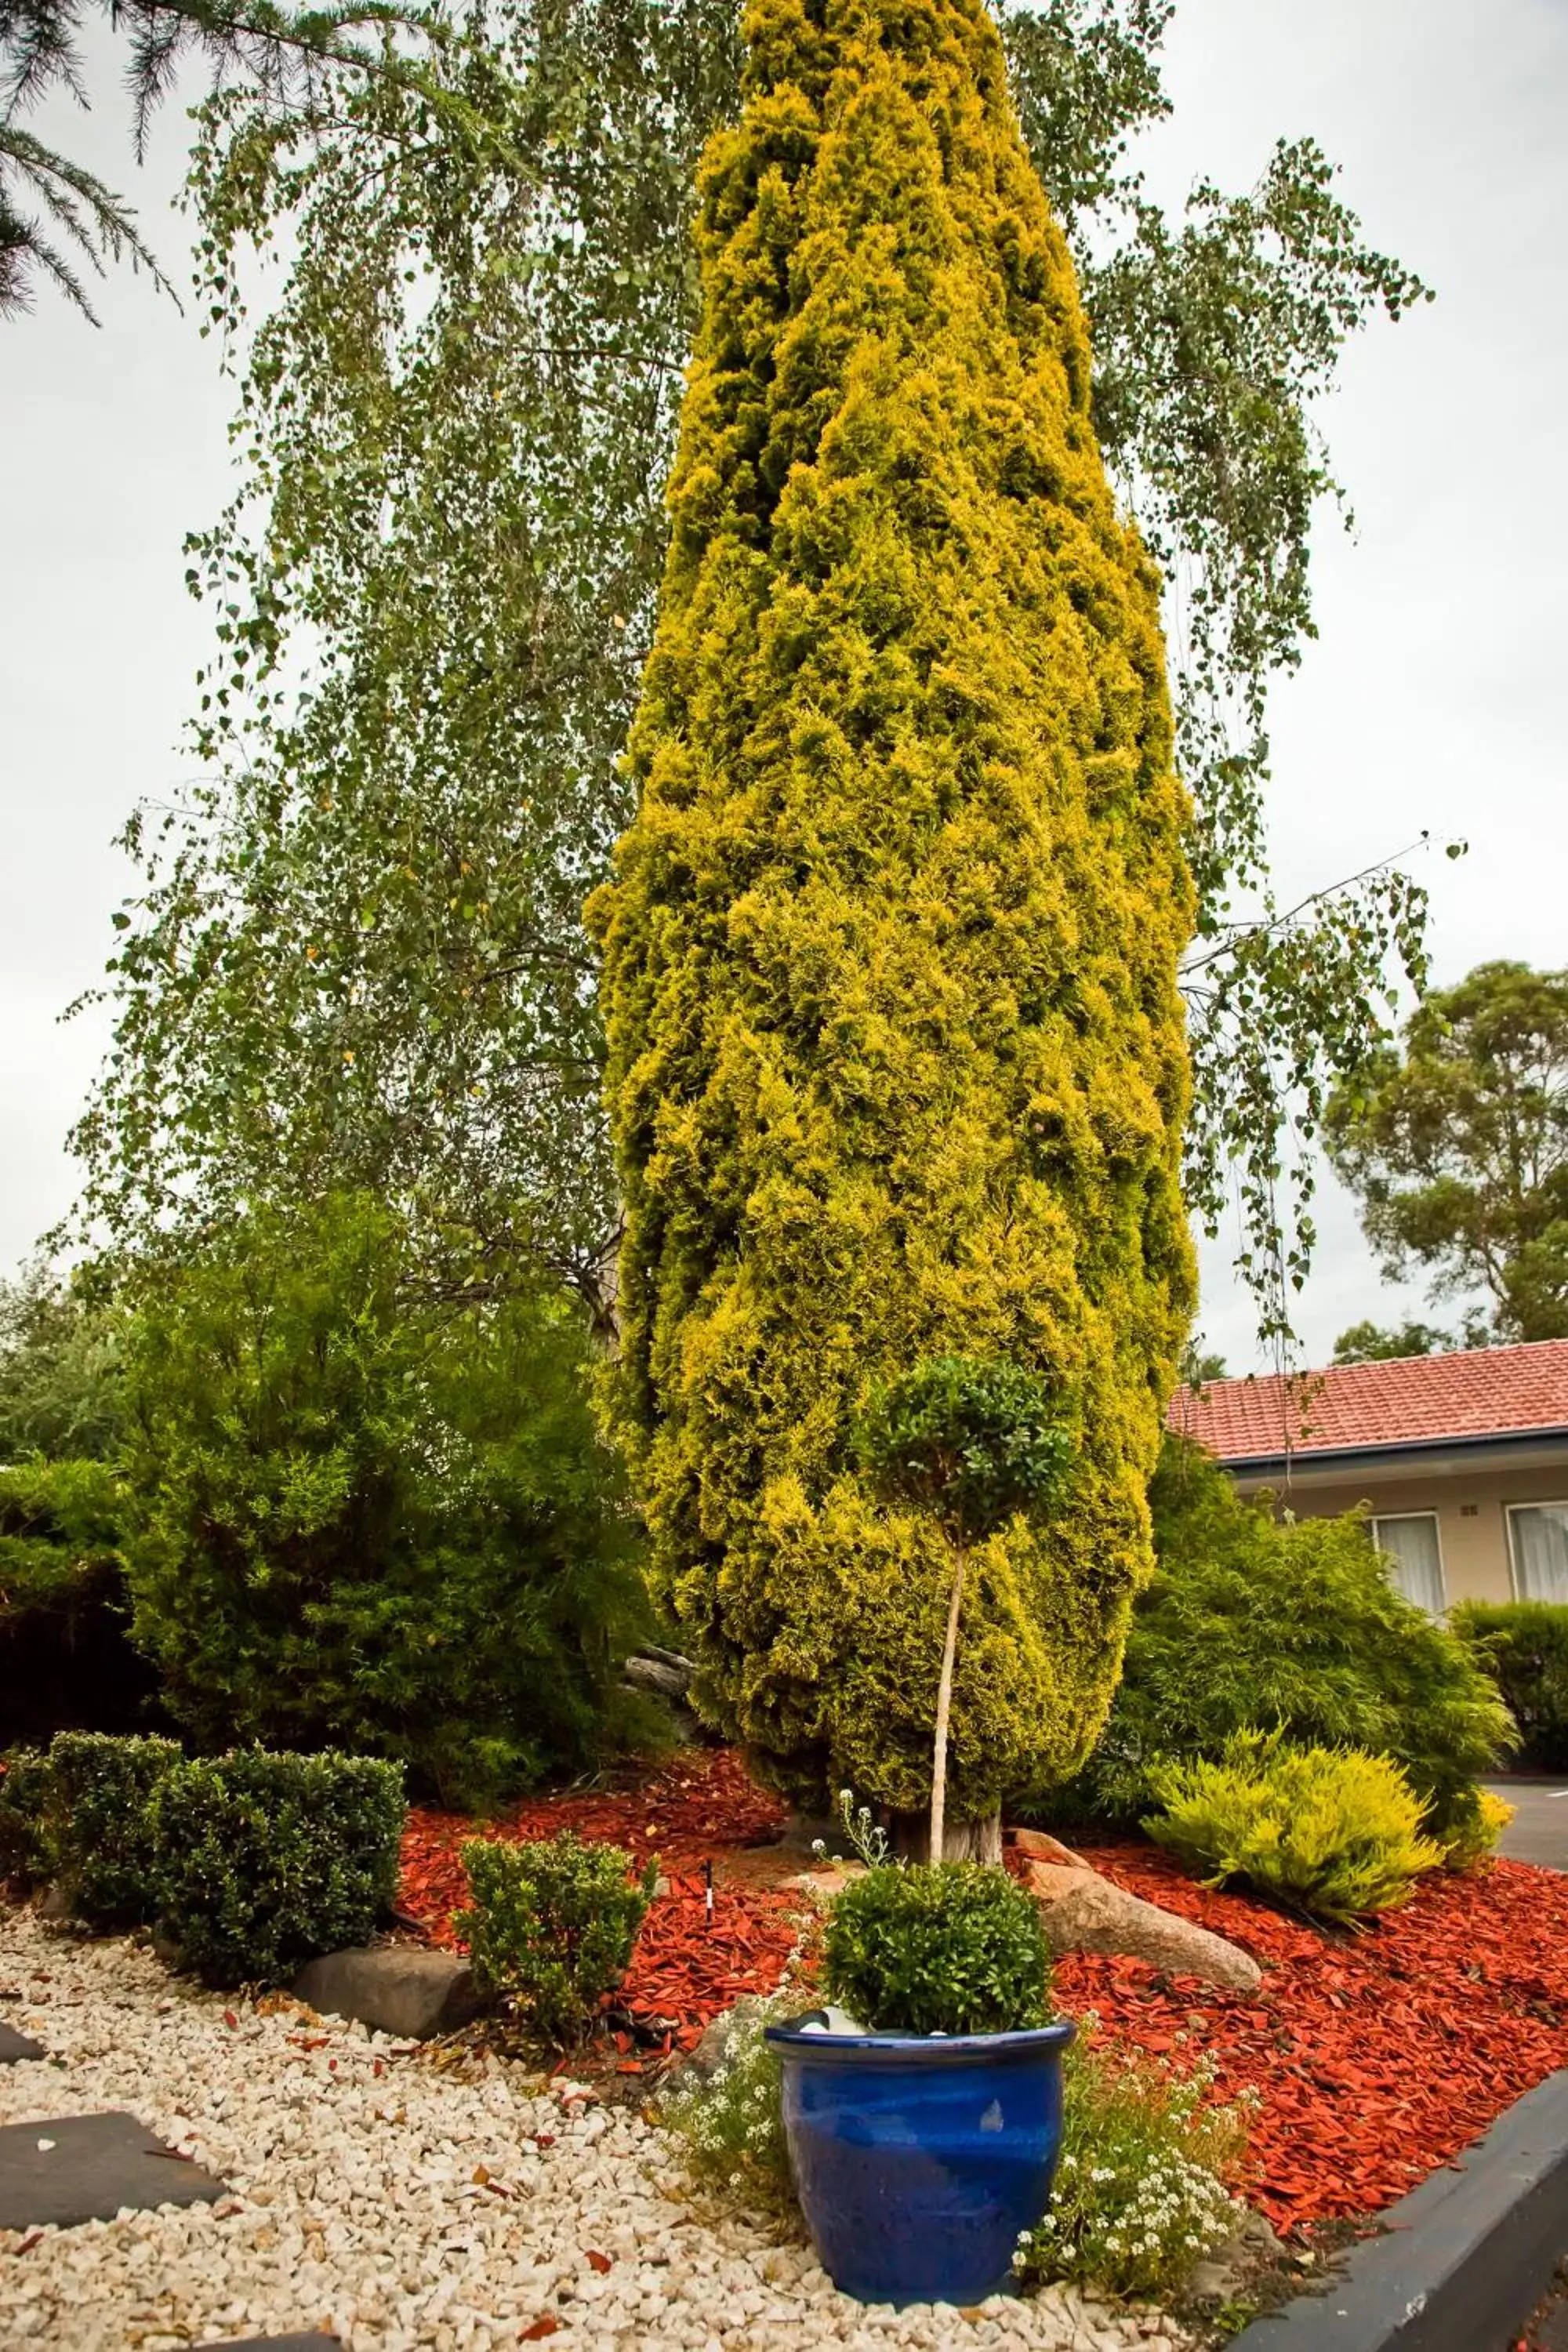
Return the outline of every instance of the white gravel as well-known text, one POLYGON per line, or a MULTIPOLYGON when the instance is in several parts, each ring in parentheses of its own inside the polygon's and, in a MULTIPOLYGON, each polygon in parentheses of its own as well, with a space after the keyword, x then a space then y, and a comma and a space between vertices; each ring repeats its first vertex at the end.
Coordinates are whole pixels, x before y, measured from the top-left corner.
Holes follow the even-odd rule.
POLYGON ((519 2343, 547 2315, 554 2352, 797 2352, 802 2345, 846 2345, 858 2351, 994 2345, 1050 2352, 1105 2352, 1186 2340, 1172 2323, 1113 2313, 1059 2289, 1028 2301, 997 2297, 969 2316, 950 2306, 867 2307, 836 2293, 805 2251, 688 2207, 660 2136, 630 2113, 607 2109, 491 2057, 461 2079, 412 2047, 300 2011, 208 1995, 170 1976, 146 1950, 126 1941, 78 1942, 45 1930, 29 1911, 0 1906, 0 1977, 5 2015, 67 2063, 0 2066, 0 2124, 121 2107, 224 2179, 234 2192, 216 2204, 131 2214, 64 2231, 0 2233, 0 2347, 70 2346, 73 2352, 172 2352, 202 2341, 320 2326, 356 2352, 451 2352, 519 2343))

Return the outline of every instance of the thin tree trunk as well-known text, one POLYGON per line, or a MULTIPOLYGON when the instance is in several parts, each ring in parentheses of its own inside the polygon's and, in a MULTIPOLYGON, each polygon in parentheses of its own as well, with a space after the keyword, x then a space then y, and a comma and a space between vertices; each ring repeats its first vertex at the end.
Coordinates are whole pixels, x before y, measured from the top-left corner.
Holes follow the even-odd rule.
POLYGON ((966 1565, 966 1552, 962 1541, 954 1546, 955 1566, 939 1685, 935 1730, 929 1854, 933 1862, 943 1858, 945 1825, 945 1790, 949 1723, 957 1639, 966 1565))

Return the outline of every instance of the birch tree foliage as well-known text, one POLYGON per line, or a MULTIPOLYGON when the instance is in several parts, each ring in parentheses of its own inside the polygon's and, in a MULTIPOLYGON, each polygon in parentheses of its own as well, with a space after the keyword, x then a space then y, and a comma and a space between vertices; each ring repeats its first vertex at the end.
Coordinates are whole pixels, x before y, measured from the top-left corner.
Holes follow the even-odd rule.
MULTIPOLYGON (((603 1309, 617 1220, 600 1097, 601 1035, 579 909, 630 813, 620 761, 664 556, 663 493, 697 295, 689 231, 697 153, 738 102, 739 26, 732 0, 499 0, 480 15, 420 19, 398 37, 419 73, 332 73, 303 101, 231 88, 200 112, 191 179, 202 314, 237 382, 235 501, 189 548, 189 586, 212 610, 215 637, 191 736, 196 777, 176 806, 138 810, 124 835, 142 881, 116 918, 113 1052, 78 1131, 87 1221, 137 1246, 225 1218, 242 1199, 372 1183, 405 1206, 433 1286, 506 1286, 510 1268, 541 1260, 603 1309)), ((1130 160, 1134 138, 1170 111, 1159 73, 1164 0, 1049 0, 1002 18, 1025 139, 1072 246, 1095 338, 1095 416, 1111 476, 1164 569, 1181 766, 1193 794, 1200 931, 1185 973, 1198 1090, 1186 1177, 1190 1202, 1213 1226, 1237 1174, 1263 1327, 1279 1333, 1310 1253, 1310 1144, 1325 1096, 1383 1044, 1394 984, 1424 981, 1425 891, 1400 860, 1289 910, 1273 900, 1267 857, 1268 688, 1312 635, 1311 536, 1344 505, 1313 419, 1348 337, 1423 298, 1415 275, 1372 247, 1312 141, 1281 142, 1241 195, 1204 182, 1174 216, 1151 202, 1130 160)))

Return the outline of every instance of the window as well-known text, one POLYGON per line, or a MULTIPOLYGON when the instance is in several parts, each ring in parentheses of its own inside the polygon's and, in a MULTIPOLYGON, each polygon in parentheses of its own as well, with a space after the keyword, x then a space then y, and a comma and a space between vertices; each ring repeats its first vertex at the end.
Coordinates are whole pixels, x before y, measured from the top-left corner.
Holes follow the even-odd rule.
POLYGON ((1431 1615, 1441 1615, 1446 1605, 1436 1514, 1426 1513, 1373 1517, 1372 1524, 1373 1539, 1385 1558, 1389 1578, 1395 1589, 1431 1615))
POLYGON ((1520 1599, 1561 1603, 1568 1602, 1568 1501, 1508 1507, 1515 1593, 1520 1599))

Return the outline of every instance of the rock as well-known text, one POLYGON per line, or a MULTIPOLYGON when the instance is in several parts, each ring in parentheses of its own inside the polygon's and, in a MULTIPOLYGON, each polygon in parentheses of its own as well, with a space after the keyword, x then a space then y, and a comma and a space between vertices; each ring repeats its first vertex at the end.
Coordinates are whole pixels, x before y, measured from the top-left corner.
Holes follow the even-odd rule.
POLYGON ((60 1924, 69 1921, 74 1915, 69 1891, 61 1884, 58 1883, 48 1886, 37 1900, 36 1907, 38 1918, 47 1924, 60 1924))
POLYGON ((1027 1859, 1084 1869, 1091 1867, 1080 1856, 1047 1832, 1026 1828, 1011 1828, 1004 1832, 1005 1843, 1027 1859))
POLYGON ((786 1890, 806 1893, 829 1901, 839 1893, 855 1878, 865 1874, 865 1865, 858 1862, 837 1862, 824 1864, 782 1882, 786 1890))
POLYGON ((1025 1881, 1040 1903, 1047 1937, 1056 1953, 1074 1950, 1138 1958, 1169 1973, 1195 1975, 1225 1990, 1254 1993, 1263 1982, 1258 1964, 1238 1946, 1128 1893, 1080 1862, 1068 1865, 1030 1859, 1025 1881))
POLYGON ((1195 2264, 1187 2282, 1187 2292, 1194 2302, 1205 2305, 1219 2305, 1230 2300, 1241 2288, 1243 2282, 1237 2272, 1223 2261, 1207 2259, 1195 2264))
POLYGON ((473 2019, 481 2006, 469 1963, 458 1956, 405 1946, 347 1948, 310 1961, 293 1982, 294 1996, 320 2013, 353 2019, 403 2039, 425 2039, 452 2031, 473 2019))
POLYGON ((729 2060, 734 2046, 768 2004, 761 1996, 744 1996, 730 2010, 712 2019, 694 2048, 668 2078, 672 2084, 679 2080, 684 2087, 710 2078, 729 2060))
POLYGON ((649 1690, 677 1703, 684 1698, 691 1679, 690 1669, 684 1671, 662 1659, 645 1654, 629 1656, 623 1664, 622 1681, 634 1688, 649 1690))

